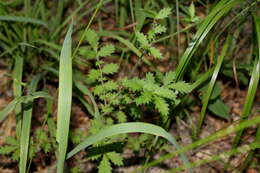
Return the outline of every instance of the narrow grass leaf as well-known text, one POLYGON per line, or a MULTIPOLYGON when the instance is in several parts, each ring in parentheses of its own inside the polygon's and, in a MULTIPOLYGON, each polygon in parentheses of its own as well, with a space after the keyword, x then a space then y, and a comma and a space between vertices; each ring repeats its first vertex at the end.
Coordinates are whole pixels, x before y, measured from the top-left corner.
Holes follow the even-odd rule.
MULTIPOLYGON (((24 104, 24 109, 22 117, 21 138, 20 136, 20 151, 19 168, 19 172, 21 173, 25 173, 27 172, 26 168, 28 159, 28 155, 30 139, 30 134, 31 124, 33 105, 33 100, 26 99, 29 101, 24 104)), ((35 91, 39 81, 41 77, 41 75, 38 75, 33 78, 30 86, 29 87, 29 95, 34 93, 33 92, 35 91)))
MULTIPOLYGON (((15 98, 21 97, 22 95, 22 80, 23 70, 24 58, 17 54, 15 57, 15 63, 13 73, 13 89, 15 98)), ((18 104, 19 103, 14 103, 15 107, 12 106, 8 108, 15 108, 16 120, 16 133, 18 137, 20 136, 21 128, 21 123, 20 118, 21 120, 20 114, 22 110, 22 107, 20 103, 18 104), (15 105, 17 104, 17 106, 15 105)), ((4 110, 3 114, 0 115, 1 118, 0 119, 2 120, 11 112, 5 112, 4 110)), ((11 109, 10 111, 12 111, 11 109)))
MULTIPOLYGON (((256 93, 257 87, 259 82, 260 74, 260 17, 259 17, 254 14, 253 16, 256 30, 257 42, 258 49, 257 58, 255 62, 253 70, 252 75, 249 86, 248 91, 242 113, 241 117, 241 121, 243 121, 249 117, 252 107, 253 103, 256 93)), ((239 143, 241 137, 243 133, 244 129, 243 129, 237 133, 233 143, 232 149, 236 148, 239 143)), ((251 161, 254 151, 253 149, 252 151, 250 151, 242 167, 242 169, 245 169, 250 161, 251 161)), ((256 135, 255 142, 258 142, 260 139, 260 127, 258 127, 256 135)))
POLYGON ((190 42, 189 46, 185 51, 176 70, 176 72, 177 80, 178 80, 182 77, 184 72, 188 65, 190 60, 197 49, 199 45, 204 39, 213 27, 219 20, 220 18, 226 14, 236 5, 243 1, 244 0, 222 0, 218 2, 218 3, 212 10, 210 14, 204 19, 199 28, 197 32, 194 37, 192 42, 190 42))
POLYGON ((90 99, 93 105, 94 109, 94 117, 98 119, 100 119, 100 113, 96 102, 93 95, 89 89, 85 86, 79 82, 75 81, 74 83, 77 88, 85 95, 87 95, 90 99))
POLYGON ((193 149, 195 149, 215 140, 219 139, 232 133, 237 132, 248 127, 250 127, 252 126, 260 123, 260 115, 258 115, 254 117, 254 118, 246 120, 240 123, 230 125, 230 126, 224 129, 220 130, 213 134, 205 138, 199 140, 190 144, 180 148, 173 152, 165 155, 161 157, 157 158, 158 159, 151 162, 139 169, 137 169, 137 172, 151 167, 161 163, 165 160, 178 156, 178 155, 189 151, 193 149))
POLYGON ((63 173, 64 171, 64 165, 66 154, 68 139, 69 132, 70 116, 71 112, 72 92, 72 62, 71 51, 72 41, 71 37, 72 33, 72 28, 73 24, 71 24, 65 38, 62 49, 60 57, 59 76, 59 87, 58 102, 57 123, 57 134, 56 139, 58 143, 58 155, 57 172, 59 173, 63 173))
MULTIPOLYGON (((209 158, 203 159, 193 162, 188 165, 184 165, 177 168, 174 168, 169 171, 165 172, 168 173, 175 173, 179 172, 184 171, 187 169, 193 168, 206 164, 216 161, 221 160, 223 160, 231 156, 233 156, 237 154, 246 154, 248 151, 253 150, 260 147, 259 143, 258 143, 255 142, 248 145, 244 145, 240 147, 234 149, 230 151, 226 151, 216 155, 209 156, 209 158)), ((237 169, 236 172, 238 172, 237 169)), ((233 171, 235 171, 234 169, 233 171)))
POLYGON ((40 20, 34 18, 19 16, 11 16, 5 15, 7 16, 0 16, 0 21, 8 21, 15 22, 28 23, 32 24, 41 25, 45 27, 45 28, 49 28, 48 27, 47 23, 44 22, 40 20))
POLYGON ((33 99, 41 98, 45 98, 52 99, 52 97, 47 93, 43 91, 37 91, 39 92, 34 92, 31 94, 24 96, 18 97, 16 98, 12 101, 1 111, 0 112, 0 122, 4 120, 8 115, 9 114, 14 110, 16 110, 18 106, 19 106, 23 103, 25 103, 35 100, 33 99))
POLYGON ((203 103, 200 115, 196 132, 195 137, 195 138, 198 137, 199 134, 204 120, 209 101, 213 90, 216 82, 217 77, 222 65, 222 63, 227 54, 229 46, 230 46, 230 42, 232 41, 231 36, 229 35, 226 41, 220 56, 219 55, 218 61, 213 73, 211 80, 209 84, 208 89, 204 96, 203 97, 203 103))
MULTIPOLYGON (((83 149, 93 144, 106 138, 121 134, 130 133, 138 133, 136 132, 143 133, 151 134, 153 135, 162 137, 166 139, 177 149, 181 148, 180 147, 176 140, 171 134, 167 132, 162 128, 158 126, 151 124, 138 122, 134 123, 130 122, 132 123, 124 123, 111 126, 102 130, 97 134, 89 137, 87 138, 75 148, 71 151, 68 153, 67 158, 68 159, 83 149)), ((181 160, 185 163, 183 164, 188 164, 189 162, 185 155, 181 153, 181 160)))

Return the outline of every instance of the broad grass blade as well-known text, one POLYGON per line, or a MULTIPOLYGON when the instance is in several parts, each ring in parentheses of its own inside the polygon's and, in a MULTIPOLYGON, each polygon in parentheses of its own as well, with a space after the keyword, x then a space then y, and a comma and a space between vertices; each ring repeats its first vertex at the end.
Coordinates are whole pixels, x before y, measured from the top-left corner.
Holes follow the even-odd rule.
POLYGON ((71 24, 65 38, 62 49, 60 57, 59 78, 59 86, 58 103, 57 124, 57 134, 56 139, 58 143, 59 147, 58 148, 58 155, 57 172, 59 173, 63 173, 64 171, 64 165, 66 154, 68 139, 71 110, 72 94, 72 58, 71 53, 72 41, 71 37, 72 33, 72 28, 73 24, 71 24))
MULTIPOLYGON (((166 139, 179 150, 180 147, 176 140, 171 134, 167 132, 162 128, 158 126, 151 124, 147 123, 135 122, 137 123, 130 122, 132 123, 124 123, 111 126, 102 130, 97 134, 89 137, 87 138, 75 148, 71 151, 68 153, 67 158, 68 159, 83 149, 95 143, 108 137, 110 137, 121 134, 130 133, 137 133, 135 132, 151 134, 153 135, 162 137, 166 139)), ((181 159, 184 163, 185 164, 189 164, 188 160, 184 154, 181 154, 181 159)))

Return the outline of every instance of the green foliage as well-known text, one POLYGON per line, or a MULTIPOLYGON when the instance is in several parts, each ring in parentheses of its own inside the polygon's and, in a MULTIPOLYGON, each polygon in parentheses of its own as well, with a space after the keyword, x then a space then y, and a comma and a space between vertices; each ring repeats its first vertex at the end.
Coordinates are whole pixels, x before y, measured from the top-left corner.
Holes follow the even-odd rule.
POLYGON ((197 22, 199 21, 199 17, 195 15, 196 11, 194 3, 192 2, 189 7, 188 10, 188 18, 187 16, 184 20, 187 22, 192 22, 190 23, 197 22))
POLYGON ((111 164, 107 155, 104 155, 102 158, 102 159, 98 167, 99 170, 98 173, 111 173, 112 171, 112 169, 111 164))
POLYGON ((18 161, 19 160, 20 152, 20 144, 19 140, 18 140, 15 138, 11 137, 7 137, 6 140, 6 145, 1 147, 0 148, 0 154, 7 155, 11 154, 11 158, 15 161, 18 161))
POLYGON ((164 8, 157 13, 159 14, 156 14, 155 19, 162 19, 166 18, 171 14, 171 10, 173 9, 170 8, 164 8))
POLYGON ((37 129, 35 133, 36 133, 35 136, 36 134, 35 140, 37 145, 41 150, 42 148, 44 152, 47 153, 50 151, 51 147, 50 137, 48 136, 47 132, 39 128, 40 129, 37 129))
MULTIPOLYGON (((220 84, 218 83, 216 83, 214 87, 211 95, 210 98, 208 106, 208 110, 215 115, 221 118, 223 118, 227 120, 230 118, 230 108, 221 100, 220 96, 222 89, 220 84)), ((200 89, 201 93, 205 93, 207 91, 208 85, 206 85, 200 89)), ((202 96, 199 98, 202 99, 202 96)))
POLYGON ((115 47, 112 45, 107 45, 101 48, 100 49, 97 54, 98 57, 104 57, 111 56, 111 54, 115 52, 115 47))
POLYGON ((147 53, 157 59, 162 59, 163 57, 161 53, 157 48, 153 47, 153 41, 155 40, 156 36, 162 34, 166 32, 166 27, 160 24, 157 24, 155 20, 163 19, 167 18, 170 14, 171 12, 171 8, 165 8, 161 10, 157 13, 157 14, 153 12, 152 13, 154 20, 154 21, 151 28, 145 36, 145 34, 138 31, 135 32, 135 35, 139 44, 139 47, 142 51, 143 49, 143 54, 147 53))

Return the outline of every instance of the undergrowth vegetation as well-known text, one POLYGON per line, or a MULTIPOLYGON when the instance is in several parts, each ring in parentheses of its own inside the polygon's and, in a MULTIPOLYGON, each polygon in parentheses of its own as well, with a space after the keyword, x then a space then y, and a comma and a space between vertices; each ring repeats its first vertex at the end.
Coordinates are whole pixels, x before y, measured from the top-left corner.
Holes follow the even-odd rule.
POLYGON ((255 101, 257 94, 260 72, 260 0, 222 0, 218 1, 202 0, 187 1, 147 0, 79 0, 75 1, 65 0, 53 1, 45 0, 6 0, 0 2, 0 61, 6 69, 8 80, 6 90, 0 90, 6 98, 11 91, 13 100, 2 106, 0 113, 0 133, 5 139, 0 148, 1 157, 13 159, 9 168, 22 173, 38 171, 43 168, 57 173, 70 172, 74 173, 87 172, 111 173, 135 165, 133 172, 149 172, 151 167, 165 167, 164 172, 204 172, 204 170, 195 168, 218 160, 222 166, 221 172, 243 172, 249 168, 260 169, 259 151, 260 128, 255 128, 251 142, 245 142, 243 136, 247 128, 258 125, 260 109, 255 101), (240 118, 233 119, 230 106, 222 96, 228 86, 246 91, 240 118), (193 159, 191 154, 210 143, 214 143, 224 137, 230 137, 230 148, 220 153, 210 154, 207 158, 193 159), (206 129, 206 115, 225 122, 227 125, 206 136, 201 133, 206 129), (6 136, 1 128, 14 114, 16 131, 10 136, 6 136), (183 145, 183 135, 177 130, 184 127, 180 124, 185 124, 186 131, 190 134, 191 143, 183 145), (232 158, 239 154, 245 154, 240 165, 232 165, 232 158), (174 158, 178 161, 172 166, 166 165, 165 160, 174 158), (126 155, 130 150, 132 161, 126 155), (87 165, 93 166, 90 170, 86 170, 87 165))

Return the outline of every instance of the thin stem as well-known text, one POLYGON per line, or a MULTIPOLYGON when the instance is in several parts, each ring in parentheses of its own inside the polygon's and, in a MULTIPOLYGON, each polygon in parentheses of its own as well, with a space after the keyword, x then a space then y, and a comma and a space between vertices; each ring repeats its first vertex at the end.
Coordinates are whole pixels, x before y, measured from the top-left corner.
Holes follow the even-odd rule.
POLYGON ((134 66, 130 73, 129 77, 131 78, 132 77, 134 72, 143 59, 145 53, 143 53, 140 57, 137 62, 134 66))
POLYGON ((76 48, 73 53, 72 58, 74 58, 76 53, 77 53, 78 50, 83 41, 84 37, 86 33, 93 21, 97 13, 103 4, 103 0, 100 0, 98 5, 94 12, 94 13, 91 18, 89 22, 82 35, 81 36, 81 37, 78 43, 76 48))

